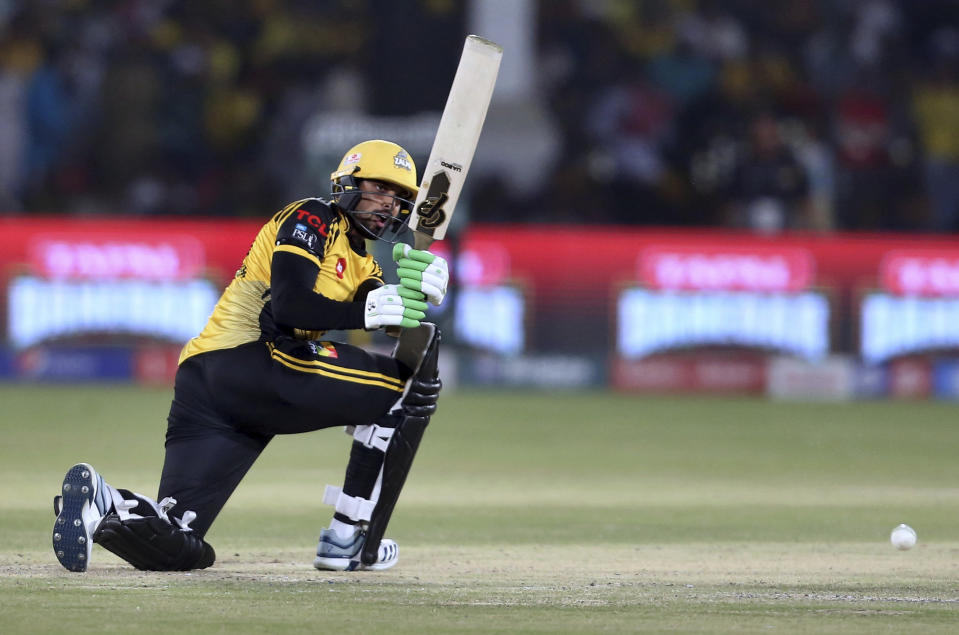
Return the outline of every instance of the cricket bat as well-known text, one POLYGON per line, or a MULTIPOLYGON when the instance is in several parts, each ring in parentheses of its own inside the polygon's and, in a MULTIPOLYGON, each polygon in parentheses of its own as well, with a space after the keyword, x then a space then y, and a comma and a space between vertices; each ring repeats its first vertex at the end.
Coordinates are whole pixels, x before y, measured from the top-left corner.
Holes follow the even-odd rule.
POLYGON ((466 40, 426 166, 422 173, 421 183, 408 224, 414 232, 414 249, 427 249, 433 242, 444 238, 470 167, 486 116, 496 80, 503 51, 500 45, 476 35, 468 35, 466 40))
MULTIPOLYGON (((502 47, 480 36, 468 35, 422 178, 408 225, 414 232, 414 249, 427 249, 433 242, 444 238, 470 167, 489 106, 502 56, 502 47)), ((367 534, 360 558, 363 564, 372 565, 377 561, 379 546, 405 481, 429 417, 406 418, 396 429, 385 456, 378 497, 367 528, 367 534)), ((401 352, 408 344, 406 337, 417 342, 417 353, 424 344, 419 340, 431 341, 434 325, 423 324, 417 329, 406 329, 407 335, 401 335, 396 350, 401 352)), ((426 359, 420 360, 420 374, 428 365, 432 374, 436 373, 436 345, 425 351, 426 359)), ((400 330, 388 326, 387 333, 398 335, 400 330)))

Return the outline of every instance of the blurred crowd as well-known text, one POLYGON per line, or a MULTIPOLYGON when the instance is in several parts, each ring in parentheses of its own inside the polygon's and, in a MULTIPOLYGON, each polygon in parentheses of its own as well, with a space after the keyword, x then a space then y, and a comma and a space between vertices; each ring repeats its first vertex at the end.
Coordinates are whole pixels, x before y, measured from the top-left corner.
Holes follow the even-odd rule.
MULTIPOLYGON (((330 165, 316 189, 292 191, 301 185, 304 167, 302 127, 317 110, 349 108, 374 114, 433 109, 444 102, 448 86, 410 91, 418 64, 408 38, 398 35, 413 29, 437 30, 432 43, 451 51, 462 43, 463 13, 459 2, 429 0, 412 4, 381 0, 0 0, 0 212, 266 216, 294 196, 328 195, 330 165), (406 94, 397 95, 393 87, 405 84, 406 94)), ((457 61, 455 55, 437 56, 434 50, 418 53, 450 77, 457 61)))
MULTIPOLYGON (((560 141, 547 177, 535 191, 513 192, 494 174, 482 174, 468 189, 470 200, 487 220, 736 227, 767 233, 791 229, 953 232, 959 229, 959 2, 942 0, 538 0, 535 9, 533 93, 555 124, 560 141)), ((449 87, 421 78, 451 76, 468 21, 468 3, 451 0, 204 0, 5 0, 0 11, 0 213, 35 212, 265 216, 294 196, 326 194, 326 183, 304 193, 303 126, 317 111, 349 109, 374 115, 404 115, 437 108, 449 87)))
POLYGON ((956 231, 959 219, 959 3, 942 0, 698 0, 651 0, 636 2, 542 2, 540 44, 549 102, 556 108, 566 146, 549 189, 559 196, 540 211, 547 218, 555 208, 574 218, 578 211, 562 201, 585 200, 616 222, 726 226, 756 229, 956 231))

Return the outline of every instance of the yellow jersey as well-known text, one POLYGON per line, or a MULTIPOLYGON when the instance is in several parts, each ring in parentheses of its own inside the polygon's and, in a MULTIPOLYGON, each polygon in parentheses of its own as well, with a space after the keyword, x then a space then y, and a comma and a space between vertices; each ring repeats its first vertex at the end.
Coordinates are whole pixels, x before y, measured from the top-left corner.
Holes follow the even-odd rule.
POLYGON ((358 288, 371 280, 382 285, 383 271, 373 257, 367 253, 362 242, 350 242, 350 220, 321 199, 311 198, 289 204, 262 227, 233 279, 222 294, 202 332, 187 343, 180 353, 179 363, 198 353, 229 348, 256 341, 272 342, 277 335, 290 335, 299 339, 318 340, 325 332, 280 327, 273 320, 271 301, 272 267, 274 253, 285 252, 306 259, 318 268, 313 292, 333 301, 352 302, 358 288))

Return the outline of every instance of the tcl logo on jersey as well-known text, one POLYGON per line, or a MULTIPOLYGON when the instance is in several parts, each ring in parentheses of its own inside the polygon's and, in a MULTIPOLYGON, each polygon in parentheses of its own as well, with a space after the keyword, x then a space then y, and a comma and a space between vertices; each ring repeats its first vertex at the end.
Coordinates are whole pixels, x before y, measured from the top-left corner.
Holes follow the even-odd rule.
POLYGON ((335 269, 336 270, 336 274, 339 279, 344 279, 344 274, 346 270, 346 262, 345 258, 340 257, 337 261, 335 269))
POLYGON ((326 237, 328 234, 327 225, 317 216, 312 214, 308 211, 300 208, 297 212, 297 220, 303 220, 316 229, 322 236, 326 237))

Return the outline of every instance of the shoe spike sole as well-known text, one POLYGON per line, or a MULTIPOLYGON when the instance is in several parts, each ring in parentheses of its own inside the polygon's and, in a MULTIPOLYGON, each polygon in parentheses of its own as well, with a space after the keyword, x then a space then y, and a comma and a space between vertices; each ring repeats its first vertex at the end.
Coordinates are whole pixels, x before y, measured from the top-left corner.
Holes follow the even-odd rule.
POLYGON ((53 529, 53 546, 57 559, 66 569, 76 572, 86 571, 92 545, 83 520, 84 509, 94 504, 94 497, 96 493, 96 487, 94 482, 95 474, 91 468, 83 463, 72 467, 64 477, 61 492, 60 510, 53 529))

